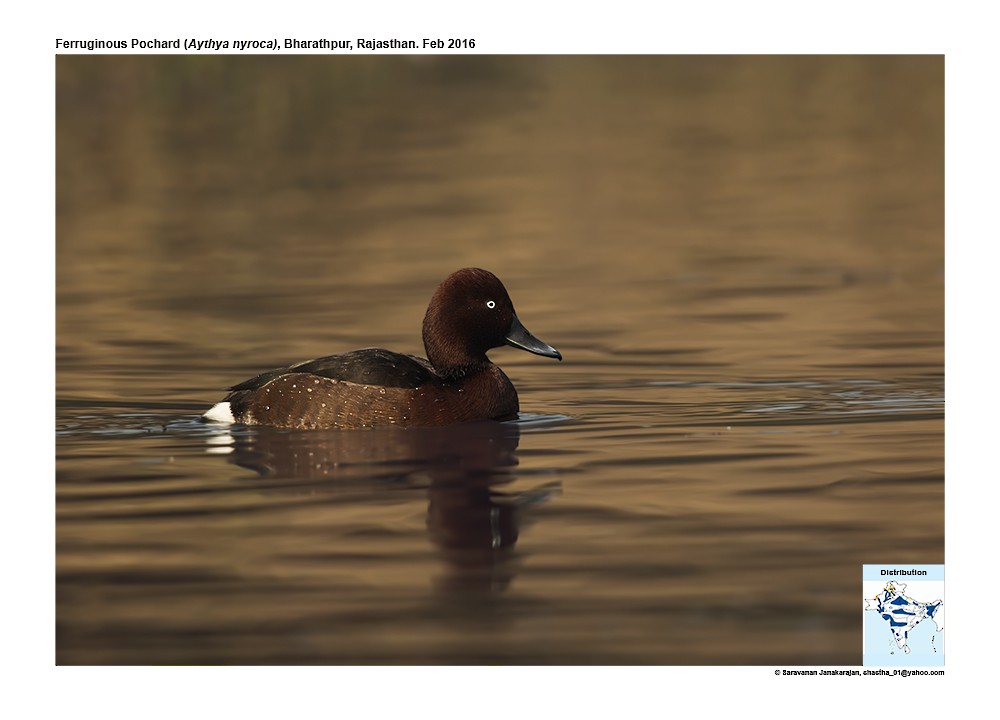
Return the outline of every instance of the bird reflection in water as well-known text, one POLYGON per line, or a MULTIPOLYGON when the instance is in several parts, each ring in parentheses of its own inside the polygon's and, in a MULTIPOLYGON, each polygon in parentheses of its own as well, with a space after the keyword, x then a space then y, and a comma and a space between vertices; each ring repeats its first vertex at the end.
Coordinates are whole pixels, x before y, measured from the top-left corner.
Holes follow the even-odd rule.
POLYGON ((433 583, 443 593, 463 595, 503 591, 515 576, 517 565, 514 550, 526 510, 559 492, 558 481, 520 492, 504 492, 497 489, 516 480, 510 469, 516 467, 520 430, 517 424, 485 421, 438 428, 385 428, 345 431, 292 431, 264 427, 238 429, 232 436, 231 462, 271 478, 298 481, 288 491, 363 489, 387 491, 400 488, 426 489, 428 500, 427 525, 429 537, 445 562, 448 572, 433 583), (300 480, 323 482, 304 489, 300 480))

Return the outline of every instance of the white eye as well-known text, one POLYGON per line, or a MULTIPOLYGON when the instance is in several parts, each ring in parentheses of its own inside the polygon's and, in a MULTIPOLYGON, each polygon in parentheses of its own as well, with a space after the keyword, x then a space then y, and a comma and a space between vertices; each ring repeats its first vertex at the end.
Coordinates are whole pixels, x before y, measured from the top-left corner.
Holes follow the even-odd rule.
POLYGON ((486 304, 488 308, 492 309, 495 308, 496 304, 494 300, 488 300, 486 304))

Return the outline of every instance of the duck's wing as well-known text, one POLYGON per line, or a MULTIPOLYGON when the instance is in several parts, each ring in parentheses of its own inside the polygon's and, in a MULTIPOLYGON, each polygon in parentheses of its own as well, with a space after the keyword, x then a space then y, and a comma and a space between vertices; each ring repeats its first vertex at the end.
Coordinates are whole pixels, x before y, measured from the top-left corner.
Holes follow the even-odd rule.
POLYGON ((424 359, 379 348, 369 348, 341 354, 323 357, 264 372, 228 389, 233 393, 260 388, 272 380, 287 374, 300 373, 364 385, 404 388, 416 388, 437 377, 430 364, 424 359))

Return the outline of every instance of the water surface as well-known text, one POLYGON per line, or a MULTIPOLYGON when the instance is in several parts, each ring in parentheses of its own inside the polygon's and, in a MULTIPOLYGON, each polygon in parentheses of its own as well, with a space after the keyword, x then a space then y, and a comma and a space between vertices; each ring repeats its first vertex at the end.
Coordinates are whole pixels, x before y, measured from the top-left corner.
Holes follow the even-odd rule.
POLYGON ((862 563, 943 563, 943 61, 939 58, 61 57, 57 61, 57 649, 58 663, 497 663, 860 664, 862 563), (503 347, 491 353, 520 390, 520 420, 431 430, 306 432, 202 426, 196 418, 231 385, 270 367, 371 345, 420 354, 420 320, 437 282, 464 265, 487 267, 504 280, 525 326, 565 355, 563 364, 503 347))

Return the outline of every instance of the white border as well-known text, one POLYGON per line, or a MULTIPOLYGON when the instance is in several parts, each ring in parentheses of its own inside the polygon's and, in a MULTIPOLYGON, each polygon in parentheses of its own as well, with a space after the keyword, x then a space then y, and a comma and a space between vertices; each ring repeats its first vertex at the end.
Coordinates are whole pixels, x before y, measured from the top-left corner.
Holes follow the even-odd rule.
POLYGON ((4 427, 13 466, 8 473, 7 522, 3 523, 6 704, 29 716, 116 717, 357 715, 370 716, 394 712, 499 716, 514 713, 601 716, 705 711, 843 713, 877 712, 904 696, 919 704, 922 715, 944 711, 958 690, 967 704, 991 687, 978 677, 990 666, 978 659, 983 628, 961 610, 972 582, 992 576, 992 566, 978 563, 990 536, 996 467, 984 451, 994 445, 996 299, 996 25, 987 3, 869 2, 808 3, 796 2, 615 3, 590 6, 514 1, 493 6, 460 3, 369 3, 365 7, 181 2, 159 5, 112 2, 18 5, 8 10, 4 75, 7 158, 4 182, 6 255, 4 376, 13 392, 5 393, 4 427), (521 668, 402 669, 54 668, 53 416, 54 262, 54 38, 186 34, 311 37, 316 27, 343 27, 365 36, 476 35, 478 53, 946 53, 947 82, 947 572, 952 606, 946 677, 886 681, 818 678, 774 679, 773 668, 673 668, 537 670, 521 668))

